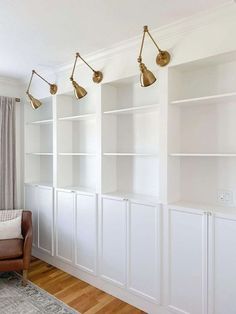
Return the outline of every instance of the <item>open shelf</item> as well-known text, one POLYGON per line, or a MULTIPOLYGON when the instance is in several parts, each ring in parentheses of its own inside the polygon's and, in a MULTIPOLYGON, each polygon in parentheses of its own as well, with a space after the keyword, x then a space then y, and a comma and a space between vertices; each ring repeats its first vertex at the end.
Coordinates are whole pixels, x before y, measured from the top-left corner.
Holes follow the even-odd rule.
POLYGON ((66 119, 64 120, 60 120, 58 124, 57 133, 58 153, 61 155, 77 155, 92 156, 96 155, 97 147, 97 124, 96 119, 74 120, 70 120, 66 119))
POLYGON ((65 186, 62 188, 58 188, 59 190, 63 190, 75 192, 85 193, 85 194, 89 193, 90 194, 94 194, 96 193, 96 189, 86 187, 82 186, 65 186))
POLYGON ((79 120, 94 119, 96 118, 96 114, 90 113, 92 114, 86 114, 71 116, 59 118, 60 121, 70 121, 79 120))
POLYGON ((117 109, 108 111, 104 111, 104 114, 129 114, 142 113, 149 112, 154 110, 158 110, 159 108, 159 104, 152 104, 154 105, 149 105, 137 106, 121 109, 117 109))
POLYGON ((187 99, 183 99, 171 101, 171 104, 176 105, 185 105, 204 104, 216 104, 228 102, 235 102, 236 100, 236 92, 232 92, 234 93, 228 93, 213 95, 209 96, 197 97, 187 99))
POLYGON ((25 154, 25 183, 38 184, 38 185, 51 186, 53 185, 53 159, 52 155, 44 154, 45 155, 37 154, 25 154))
POLYGON ((142 201, 146 203, 147 202, 153 203, 154 204, 158 204, 160 203, 160 199, 158 197, 145 195, 141 194, 134 193, 122 191, 114 191, 107 193, 103 194, 104 197, 107 197, 121 199, 125 199, 142 202, 142 201))
POLYGON ((42 124, 49 124, 53 123, 53 119, 47 119, 43 120, 38 120, 25 123, 28 125, 32 125, 37 124, 35 125, 42 124))
POLYGON ((26 152, 26 154, 31 155, 47 156, 52 156, 53 154, 54 153, 42 152, 26 152))
POLYGON ((37 181, 33 182, 27 182, 24 184, 30 185, 37 186, 52 187, 53 187, 53 186, 52 182, 44 182, 37 181))
POLYGON ((227 154, 223 153, 170 153, 169 156, 174 157, 236 157, 236 153, 231 153, 227 154))
POLYGON ((57 176, 57 187, 65 189, 69 189, 71 190, 74 186, 73 190, 86 191, 84 190, 91 191, 96 191, 97 181, 97 160, 94 156, 86 155, 74 155, 69 154, 65 155, 58 155, 57 176))
MULTIPOLYGON (((222 203, 218 199, 218 195, 222 190, 231 191, 235 196, 236 188, 236 179, 234 173, 236 173, 236 126, 235 122, 236 110, 236 94, 235 90, 236 82, 235 72, 236 66, 236 60, 224 58, 222 58, 216 62, 209 62, 209 60, 203 60, 173 67, 169 71, 169 97, 170 101, 168 109, 168 161, 167 168, 168 182, 167 197, 169 203, 185 204, 184 206, 194 207, 201 203, 200 208, 222 207, 222 203)), ((236 207, 236 200, 235 197, 224 205, 229 208, 236 207)))
POLYGON ((96 156, 95 152, 94 154, 90 153, 89 153, 58 153, 59 156, 96 156))
POLYGON ((159 198, 160 181, 159 166, 159 158, 151 156, 147 158, 146 156, 138 156, 134 155, 124 156, 103 156, 102 161, 102 193, 105 194, 114 193, 114 191, 122 191, 122 198, 127 198, 123 195, 142 195, 148 198, 152 198, 154 197, 159 198))
POLYGON ((145 157, 154 156, 159 156, 156 154, 140 153, 103 153, 104 156, 141 156, 145 157))
POLYGON ((78 101, 74 95, 74 93, 61 94, 56 96, 57 104, 57 119, 62 120, 78 120, 89 119, 94 118, 97 111, 97 109, 100 99, 100 85, 93 85, 93 88, 86 88, 88 92, 86 96, 78 101))
POLYGON ((52 109, 52 97, 47 97, 39 100, 42 102, 42 106, 41 106, 36 110, 35 110, 31 107, 29 103, 26 103, 25 106, 25 118, 26 124, 37 123, 41 124, 46 123, 51 123, 52 121, 53 116, 52 109))

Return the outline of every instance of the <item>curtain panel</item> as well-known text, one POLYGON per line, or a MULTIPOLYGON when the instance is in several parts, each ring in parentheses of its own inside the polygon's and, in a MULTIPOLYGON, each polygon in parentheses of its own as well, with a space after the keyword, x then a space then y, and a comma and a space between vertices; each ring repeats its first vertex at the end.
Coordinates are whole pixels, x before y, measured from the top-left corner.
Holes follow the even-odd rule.
POLYGON ((16 205, 17 198, 16 191, 16 148, 15 125, 15 98, 11 98, 0 96, 0 209, 14 209, 16 205))

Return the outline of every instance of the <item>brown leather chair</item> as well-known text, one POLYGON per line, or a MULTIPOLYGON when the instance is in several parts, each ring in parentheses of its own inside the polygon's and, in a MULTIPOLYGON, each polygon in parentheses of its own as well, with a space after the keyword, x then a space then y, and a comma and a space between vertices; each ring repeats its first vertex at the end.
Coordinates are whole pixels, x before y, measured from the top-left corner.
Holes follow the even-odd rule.
POLYGON ((22 284, 26 286, 27 280, 27 275, 30 264, 31 259, 32 237, 32 215, 30 211, 22 211, 22 233, 23 239, 18 239, 0 240, 0 271, 14 271, 23 270, 23 279, 22 284))

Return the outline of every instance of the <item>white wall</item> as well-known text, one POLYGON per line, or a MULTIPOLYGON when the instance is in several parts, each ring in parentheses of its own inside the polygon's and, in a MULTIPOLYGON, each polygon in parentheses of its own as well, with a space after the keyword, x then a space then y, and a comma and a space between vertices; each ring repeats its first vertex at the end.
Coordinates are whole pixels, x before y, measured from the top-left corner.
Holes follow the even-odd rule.
POLYGON ((24 147, 23 134, 23 123, 24 119, 23 114, 24 114, 23 107, 23 87, 19 81, 0 77, 0 96, 16 97, 21 99, 20 103, 16 102, 16 155, 17 177, 17 207, 22 209, 23 205, 23 177, 24 173, 23 169, 24 165, 23 158, 24 147))

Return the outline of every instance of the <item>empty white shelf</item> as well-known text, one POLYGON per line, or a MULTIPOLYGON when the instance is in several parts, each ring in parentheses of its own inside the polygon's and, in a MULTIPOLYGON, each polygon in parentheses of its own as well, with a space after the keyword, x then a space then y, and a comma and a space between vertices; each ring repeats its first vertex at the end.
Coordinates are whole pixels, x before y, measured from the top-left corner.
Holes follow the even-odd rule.
POLYGON ((54 153, 40 152, 29 152, 25 153, 28 155, 32 155, 47 156, 52 156, 53 154, 54 153))
POLYGON ((143 153, 114 153, 106 152, 108 153, 103 153, 104 156, 141 156, 145 157, 146 155, 146 157, 151 156, 157 156, 157 154, 143 153))
POLYGON ((64 121, 70 121, 83 120, 96 118, 96 114, 94 113, 90 114, 83 114, 74 116, 62 117, 57 120, 64 121))
POLYGON ((176 157, 236 157, 236 153, 170 153, 169 156, 176 157))
POLYGON ((128 107, 130 108, 119 109, 107 111, 104 111, 104 114, 132 114, 138 112, 146 112, 152 110, 156 110, 160 107, 159 106, 158 104, 154 104, 152 105, 142 106, 128 107))
POLYGON ((177 100, 171 101, 171 104, 178 105, 182 105, 201 104, 205 104, 203 103, 212 104, 216 104, 220 102, 223 102, 236 101, 236 92, 232 92, 234 93, 227 93, 215 95, 199 97, 192 98, 186 99, 177 100))
POLYGON ((24 184, 35 186, 40 186, 49 187, 53 187, 53 183, 51 182, 45 182, 41 181, 43 182, 39 181, 39 182, 37 181, 35 182, 27 182, 24 184))
POLYGON ((46 124, 51 124, 53 121, 53 119, 47 119, 43 120, 39 120, 30 122, 27 122, 27 125, 31 125, 46 124))
POLYGON ((58 190, 64 190, 74 192, 78 192, 87 194, 87 193, 91 194, 95 194, 96 192, 96 190, 92 188, 81 186, 67 186, 63 187, 59 187, 58 190))
POLYGON ((96 154, 94 153, 74 153, 71 152, 67 153, 58 153, 58 155, 63 156, 96 156, 96 154))
POLYGON ((160 203, 160 199, 154 196, 141 194, 134 193, 130 192, 122 191, 112 191, 114 192, 103 193, 102 196, 111 198, 127 200, 134 200, 142 202, 147 202, 155 204, 159 204, 160 203))

